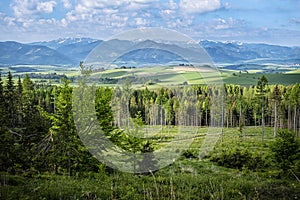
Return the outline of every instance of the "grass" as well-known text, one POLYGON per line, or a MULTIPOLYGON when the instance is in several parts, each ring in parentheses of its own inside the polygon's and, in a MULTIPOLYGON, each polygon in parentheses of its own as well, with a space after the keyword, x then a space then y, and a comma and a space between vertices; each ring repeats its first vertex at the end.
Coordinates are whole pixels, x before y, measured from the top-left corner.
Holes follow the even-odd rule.
MULTIPOLYGON (((197 158, 185 158, 183 156, 171 165, 164 168, 151 175, 134 175, 117 171, 109 172, 105 171, 104 168, 100 168, 99 173, 79 173, 71 177, 48 174, 38 174, 31 177, 14 175, 10 175, 5 173, 0 174, 0 179, 1 183, 0 194, 0 199, 296 199, 300 197, 300 184, 292 177, 281 176, 276 167, 255 172, 247 169, 238 170, 219 166, 207 159, 201 160, 197 158)), ((239 136, 239 132, 237 128, 225 128, 222 141, 220 137, 215 149, 216 153, 220 148, 236 148, 234 147, 246 148, 255 151, 264 152, 268 150, 268 145, 273 139, 271 127, 266 127, 266 139, 264 143, 261 142, 260 127, 246 127, 246 142, 239 136)), ((202 143, 203 139, 201 137, 194 140, 190 148, 193 151, 197 152, 202 143)), ((178 130, 174 127, 168 132, 166 128, 162 133, 163 136, 175 135, 178 130)), ((207 130, 205 127, 198 130, 198 135, 205 134, 207 130)), ((159 138, 160 134, 154 135, 153 140, 159 138)))
MULTIPOLYGON (((261 70, 250 70, 249 73, 238 73, 241 71, 219 69, 219 73, 212 73, 206 70, 208 68, 199 68, 200 72, 195 70, 194 68, 178 66, 180 67, 164 66, 153 66, 155 67, 126 69, 110 69, 102 72, 98 72, 93 74, 94 77, 121 79, 129 76, 142 77, 146 77, 145 82, 138 83, 134 86, 141 88, 147 87, 153 89, 162 86, 170 87, 176 85, 182 85, 185 81, 189 84, 205 84, 217 81, 229 84, 236 84, 248 86, 257 84, 258 79, 264 74, 267 78, 270 84, 279 84, 286 85, 299 83, 300 77, 299 68, 298 70, 288 71, 285 73, 265 73, 261 70), (147 85, 147 80, 160 80, 152 85, 147 85)), ((1 68, 1 72, 7 73, 10 70, 15 75, 19 75, 27 73, 51 73, 64 74, 69 77, 77 77, 80 73, 77 68, 73 68, 67 69, 55 66, 26 66, 21 65, 17 66, 1 68)), ((110 87, 115 85, 109 84, 110 87)), ((34 81, 40 81, 39 79, 34 81)))
POLYGON ((250 85, 256 85, 259 78, 263 75, 265 75, 268 80, 268 84, 272 85, 279 84, 284 85, 288 85, 292 84, 299 83, 300 77, 300 73, 296 73, 290 74, 292 73, 280 74, 270 74, 250 73, 244 73, 238 74, 240 73, 235 73, 236 75, 226 73, 228 74, 223 76, 223 80, 225 83, 243 85, 247 86, 250 85))

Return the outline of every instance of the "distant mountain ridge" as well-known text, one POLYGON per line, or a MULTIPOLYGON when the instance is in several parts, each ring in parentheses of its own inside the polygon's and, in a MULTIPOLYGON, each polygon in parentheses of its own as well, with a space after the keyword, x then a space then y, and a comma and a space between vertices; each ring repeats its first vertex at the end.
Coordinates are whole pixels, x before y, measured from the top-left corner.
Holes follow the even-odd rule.
POLYGON ((200 44, 208 53, 213 59, 217 63, 234 63, 258 59, 259 60, 254 62, 263 62, 263 61, 267 62, 272 60, 274 62, 292 62, 300 58, 300 47, 291 47, 275 45, 263 44, 249 43, 227 42, 221 42, 209 41, 205 40, 200 42, 200 44))
POLYGON ((23 44, 12 41, 7 41, 9 42, 0 42, 0 64, 5 65, 10 65, 27 64, 36 65, 40 64, 49 65, 68 65, 73 62, 70 58, 65 55, 62 54, 57 51, 45 46, 37 45, 31 45, 23 44))
MULTIPOLYGON (((0 65, 16 65, 21 64, 34 65, 38 64, 64 66, 76 66, 88 56, 92 51, 96 47, 104 41, 90 38, 61 38, 56 40, 39 42, 35 42, 28 44, 24 44, 12 41, 0 42, 0 65)), ((300 47, 292 47, 264 44, 241 43, 235 42, 222 42, 205 40, 198 43, 203 47, 215 63, 229 63, 234 64, 247 63, 262 64, 267 63, 284 64, 288 63, 300 64, 300 47)), ((126 61, 133 60, 137 65, 139 61, 144 62, 167 62, 173 59, 184 62, 186 60, 178 58, 178 55, 172 55, 172 52, 165 51, 164 47, 176 50, 178 52, 183 52, 188 51, 193 57, 195 53, 191 48, 180 46, 176 44, 166 44, 162 42, 148 41, 136 42, 136 47, 140 46, 140 50, 135 50, 127 53, 118 59, 125 63, 126 61), (144 45, 148 45, 153 45, 153 48, 148 48, 144 45), (157 50, 153 50, 157 47, 157 50)), ((119 40, 115 40, 105 43, 106 49, 103 53, 117 47, 120 51, 132 47, 133 43, 129 41, 119 40)))
POLYGON ((28 43, 31 45, 39 45, 46 46, 53 49, 57 49, 62 47, 65 46, 71 45, 80 44, 84 45, 99 41, 100 40, 89 38, 73 38, 70 37, 66 38, 61 38, 54 40, 48 41, 44 41, 28 43))

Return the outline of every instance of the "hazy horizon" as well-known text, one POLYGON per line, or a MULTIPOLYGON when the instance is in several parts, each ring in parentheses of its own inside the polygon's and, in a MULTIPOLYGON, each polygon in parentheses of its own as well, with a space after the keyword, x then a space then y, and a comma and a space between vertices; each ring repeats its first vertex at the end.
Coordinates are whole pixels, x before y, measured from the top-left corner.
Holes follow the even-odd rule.
POLYGON ((125 1, 121 0, 112 1, 104 0, 87 1, 81 0, 15 0, 11 1, 7 0, 3 0, 0 4, 0 26, 1 30, 0 41, 15 41, 23 43, 27 43, 39 41, 46 41, 69 37, 86 37, 104 40, 115 34, 119 34, 123 32, 137 28, 150 27, 159 27, 171 29, 185 34, 194 40, 235 41, 249 43, 262 43, 289 46, 300 46, 300 0, 273 0, 269 1, 251 0, 238 1, 230 0, 146 0, 125 1))

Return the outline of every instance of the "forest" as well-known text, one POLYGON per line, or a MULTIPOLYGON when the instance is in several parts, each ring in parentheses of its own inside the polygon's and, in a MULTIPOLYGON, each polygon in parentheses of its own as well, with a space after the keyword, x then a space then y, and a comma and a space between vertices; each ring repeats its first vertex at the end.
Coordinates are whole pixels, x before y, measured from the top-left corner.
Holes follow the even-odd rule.
MULTIPOLYGON (((10 71, 6 77, 0 77, 0 123, 1 145, 0 166, 1 198, 6 199, 181 199, 268 199, 276 198, 283 199, 296 199, 300 197, 300 85, 269 85, 266 77, 262 76, 256 84, 249 87, 225 83, 221 111, 223 131, 213 151, 203 158, 199 159, 199 149, 207 128, 213 124, 213 89, 206 85, 196 85, 182 86, 182 94, 178 88, 136 89, 127 82, 121 87, 114 88, 98 86, 95 90, 94 103, 98 122, 106 137, 121 148, 135 153, 152 152, 174 137, 171 132, 180 126, 197 128, 196 138, 189 149, 182 151, 178 161, 160 170, 134 174, 123 173, 100 162, 92 155, 82 142, 77 132, 73 114, 73 95, 75 88, 69 85, 70 81, 64 77, 59 85, 50 85, 43 83, 35 83, 26 75, 16 81, 10 71), (137 138, 122 129, 128 121, 122 110, 127 110, 134 123, 140 126, 160 127, 162 132, 149 138, 137 138), (192 94, 196 97, 190 101, 181 101, 178 96, 188 96, 192 94), (184 109, 189 114, 180 118, 184 109)), ((137 169, 145 168, 144 162, 137 162, 137 169)))

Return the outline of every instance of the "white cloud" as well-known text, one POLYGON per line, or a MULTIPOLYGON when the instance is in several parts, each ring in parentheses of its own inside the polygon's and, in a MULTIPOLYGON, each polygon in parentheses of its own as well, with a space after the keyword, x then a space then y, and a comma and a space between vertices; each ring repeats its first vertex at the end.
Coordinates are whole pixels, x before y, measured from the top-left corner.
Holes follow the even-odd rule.
POLYGON ((173 1, 175 0, 170 0, 168 4, 168 9, 172 9, 173 10, 178 8, 178 4, 173 1))
POLYGON ((102 11, 103 13, 108 15, 116 13, 118 13, 118 10, 116 9, 104 8, 102 11))
POLYGON ((180 8, 185 12, 190 13, 202 13, 216 10, 220 8, 221 7, 221 3, 220 0, 181 0, 179 4, 180 8))
POLYGON ((148 21, 146 19, 142 18, 135 18, 135 22, 136 26, 144 26, 148 25, 148 21))
POLYGON ((72 5, 69 0, 62 0, 62 1, 64 8, 69 9, 73 6, 72 5))
POLYGON ((52 0, 53 1, 49 1, 41 2, 38 0, 14 0, 12 4, 10 4, 10 6, 12 9, 16 17, 23 17, 40 13, 52 13, 55 6, 56 6, 56 2, 52 0))
POLYGON ((165 16, 169 16, 175 14, 175 11, 170 9, 165 9, 167 10, 162 10, 160 13, 165 16))
POLYGON ((54 1, 50 1, 46 2, 41 2, 37 3, 37 11, 38 11, 42 13, 51 13, 53 12, 53 8, 56 6, 56 2, 54 1))
POLYGON ((77 5, 74 5, 74 9, 67 12, 65 17, 62 23, 69 27, 76 23, 78 24, 81 23, 89 24, 91 27, 96 26, 102 26, 108 30, 114 28, 125 27, 129 28, 130 27, 145 26, 156 20, 151 14, 151 9, 158 7, 157 0, 98 0, 90 1, 82 0, 78 0, 77 5))
POLYGON ((245 21, 243 20, 234 19, 230 17, 226 19, 223 18, 213 19, 208 27, 211 29, 217 30, 232 29, 239 29, 244 27, 245 25, 245 21))
POLYGON ((16 19, 12 17, 8 16, 5 14, 1 12, 0 13, 0 27, 1 25, 6 26, 15 26, 16 24, 16 19))
POLYGON ((228 2, 227 1, 224 5, 224 8, 227 9, 231 9, 232 7, 232 5, 228 2))

